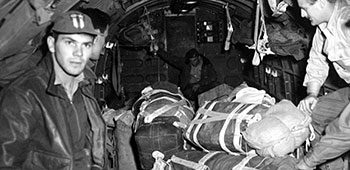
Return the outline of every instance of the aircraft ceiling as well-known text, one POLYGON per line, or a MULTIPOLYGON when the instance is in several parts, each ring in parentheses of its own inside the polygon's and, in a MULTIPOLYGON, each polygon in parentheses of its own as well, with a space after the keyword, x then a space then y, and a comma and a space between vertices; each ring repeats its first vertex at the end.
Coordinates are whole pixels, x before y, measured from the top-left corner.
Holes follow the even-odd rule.
MULTIPOLYGON (((103 0, 9 0, 0 0, 0 61, 5 58, 15 54, 27 46, 34 46, 38 45, 50 23, 58 13, 66 11, 70 9, 76 9, 80 7, 87 8, 87 7, 98 8, 106 12, 112 16, 112 23, 110 31, 110 36, 116 36, 121 29, 132 24, 136 24, 139 19, 145 15, 161 11, 171 11, 176 15, 185 14, 193 9, 198 8, 204 9, 226 20, 225 6, 229 8, 232 22, 237 27, 242 20, 254 20, 256 13, 256 0, 197 0, 194 4, 188 3, 191 0, 103 0), (187 12, 180 13, 185 8, 187 12)), ((265 0, 263 3, 265 7, 268 2, 265 0)), ((271 13, 270 9, 265 11, 271 13)))

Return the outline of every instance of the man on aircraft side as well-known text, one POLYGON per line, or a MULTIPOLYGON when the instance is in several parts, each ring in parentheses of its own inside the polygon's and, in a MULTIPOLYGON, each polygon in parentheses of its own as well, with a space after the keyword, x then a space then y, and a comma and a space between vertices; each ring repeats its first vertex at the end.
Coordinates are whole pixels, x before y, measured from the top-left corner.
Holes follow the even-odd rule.
MULTIPOLYGON (((309 56, 304 83, 307 88, 308 96, 299 103, 298 107, 303 111, 312 115, 312 124, 315 130, 316 135, 321 139, 314 144, 312 149, 298 164, 298 169, 311 169, 326 162, 335 159, 341 161, 340 156, 350 150, 350 108, 348 108, 350 100, 350 86, 343 88, 318 98, 320 89, 328 76, 329 64, 332 64, 340 77, 348 83, 350 82, 350 7, 346 0, 297 0, 300 8, 302 17, 308 18, 313 26, 317 26, 309 56)), ((328 168, 332 169, 331 164, 328 164, 328 168)), ((333 165, 339 166, 339 163, 333 163, 333 165)))

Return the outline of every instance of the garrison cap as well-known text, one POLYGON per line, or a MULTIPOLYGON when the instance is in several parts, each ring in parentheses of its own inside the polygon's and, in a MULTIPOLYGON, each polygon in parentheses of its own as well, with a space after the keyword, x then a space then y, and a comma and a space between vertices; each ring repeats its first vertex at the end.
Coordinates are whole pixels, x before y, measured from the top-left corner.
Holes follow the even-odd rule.
POLYGON ((92 23, 92 22, 89 16, 80 12, 75 10, 71 10, 60 15, 53 21, 54 24, 52 30, 59 33, 85 33, 95 35, 99 34, 95 30, 92 23))

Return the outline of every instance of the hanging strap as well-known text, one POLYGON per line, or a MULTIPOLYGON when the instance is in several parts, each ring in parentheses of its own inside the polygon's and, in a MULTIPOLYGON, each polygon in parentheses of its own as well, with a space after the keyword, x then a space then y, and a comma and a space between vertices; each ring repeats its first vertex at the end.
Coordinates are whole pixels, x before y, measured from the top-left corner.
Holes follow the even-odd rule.
POLYGON ((247 49, 253 49, 255 50, 252 62, 253 66, 254 64, 255 66, 260 64, 260 59, 259 55, 257 51, 258 41, 259 35, 258 37, 259 31, 259 27, 260 11, 260 0, 257 0, 255 16, 254 33, 253 37, 254 41, 254 44, 250 46, 246 46, 249 48, 247 49))
POLYGON ((254 44, 251 46, 247 48, 252 49, 256 50, 255 51, 252 62, 252 64, 256 66, 259 65, 265 55, 274 54, 276 54, 275 53, 271 51, 270 47, 268 47, 268 38, 265 21, 264 17, 264 13, 263 5, 261 0, 257 0, 256 13, 255 19, 254 36, 254 44), (261 21, 261 26, 259 31, 259 29, 259 21, 261 21), (262 39, 259 38, 263 37, 262 38, 262 39))
POLYGON ((119 44, 116 44, 116 51, 112 48, 112 80, 112 85, 115 92, 117 96, 119 96, 121 91, 120 84, 120 76, 119 72, 120 70, 119 66, 120 58, 120 53, 119 44), (115 54, 117 50, 117 55, 115 55, 115 54))
POLYGON ((225 6, 226 13, 227 23, 227 33, 228 31, 226 39, 225 44, 224 50, 227 51, 229 50, 230 46, 231 36, 233 32, 233 28, 231 19, 229 11, 228 2, 225 6))

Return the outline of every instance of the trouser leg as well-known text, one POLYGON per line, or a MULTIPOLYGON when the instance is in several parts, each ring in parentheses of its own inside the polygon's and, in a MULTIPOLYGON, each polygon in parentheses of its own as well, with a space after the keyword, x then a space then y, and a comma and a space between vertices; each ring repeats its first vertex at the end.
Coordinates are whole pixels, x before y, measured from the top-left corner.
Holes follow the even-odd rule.
POLYGON ((314 126, 315 130, 318 134, 323 135, 326 126, 332 121, 337 118, 342 111, 349 102, 349 94, 350 88, 346 87, 333 92, 319 98, 319 100, 316 105, 315 108, 312 113, 311 118, 312 116, 312 125, 314 126))

